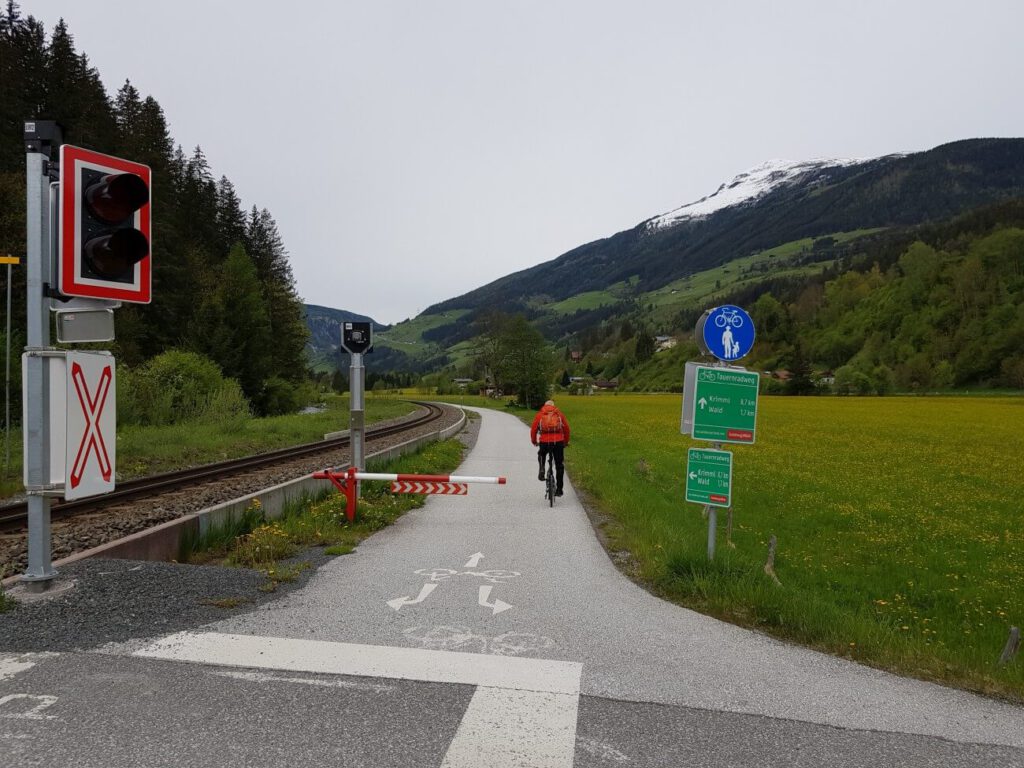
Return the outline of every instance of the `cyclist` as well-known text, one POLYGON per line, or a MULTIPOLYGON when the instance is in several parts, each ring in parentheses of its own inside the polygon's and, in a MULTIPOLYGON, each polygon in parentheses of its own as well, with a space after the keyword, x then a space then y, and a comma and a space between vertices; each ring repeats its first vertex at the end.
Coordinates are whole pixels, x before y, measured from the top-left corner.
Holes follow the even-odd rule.
POLYGON ((531 441, 534 446, 539 446, 538 456, 539 464, 538 480, 545 481, 545 459, 550 452, 554 459, 556 474, 556 496, 563 496, 564 460, 564 448, 569 444, 570 432, 569 425, 565 417, 552 400, 547 400, 535 416, 531 428, 531 441))

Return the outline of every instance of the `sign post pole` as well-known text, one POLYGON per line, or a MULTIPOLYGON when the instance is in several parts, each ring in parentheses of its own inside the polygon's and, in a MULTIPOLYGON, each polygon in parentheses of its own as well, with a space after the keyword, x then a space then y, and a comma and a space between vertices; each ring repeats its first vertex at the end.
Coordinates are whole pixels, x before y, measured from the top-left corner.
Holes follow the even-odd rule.
POLYGON ((704 513, 708 520, 708 560, 713 562, 716 545, 718 506, 731 509, 732 454, 721 450, 722 442, 751 444, 755 441, 757 397, 759 385, 759 375, 733 365, 749 353, 754 343, 755 331, 752 319, 741 307, 726 305, 707 310, 698 320, 695 330, 695 338, 702 353, 718 358, 711 367, 688 361, 685 368, 683 406, 680 431, 693 439, 712 441, 712 450, 691 449, 688 455, 686 493, 686 501, 704 504, 704 513))
POLYGON ((352 465, 360 470, 365 470, 364 462, 365 452, 365 405, 364 398, 365 370, 361 353, 352 353, 350 369, 350 431, 352 458, 352 465))
POLYGON ((717 508, 709 505, 706 507, 709 516, 708 539, 708 545, 707 549, 709 562, 714 560, 716 537, 717 515, 717 508))
POLYGON ((61 144, 61 130, 54 121, 36 121, 25 123, 27 208, 26 275, 27 332, 25 366, 24 476, 28 500, 28 566, 21 578, 29 591, 42 592, 49 588, 57 573, 52 566, 51 555, 50 499, 43 490, 50 476, 49 393, 50 389, 48 360, 43 356, 50 351, 49 316, 44 301, 44 285, 51 284, 49 185, 49 169, 51 154, 61 144))
MULTIPOLYGON (((357 470, 365 470, 365 411, 364 398, 365 370, 363 364, 363 354, 372 350, 372 324, 367 321, 345 321, 342 325, 341 347, 351 354, 350 370, 350 420, 351 466, 357 470)), ((355 497, 359 495, 358 480, 352 479, 356 484, 355 497)))

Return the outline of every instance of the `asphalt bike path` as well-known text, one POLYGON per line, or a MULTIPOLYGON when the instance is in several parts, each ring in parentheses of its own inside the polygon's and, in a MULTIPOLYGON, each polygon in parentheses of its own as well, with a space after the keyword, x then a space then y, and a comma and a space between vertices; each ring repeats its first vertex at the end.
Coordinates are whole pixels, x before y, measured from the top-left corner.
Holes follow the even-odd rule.
POLYGON ((130 743, 139 764, 196 765, 216 754, 220 765, 323 765, 512 766, 651 766, 804 765, 895 766, 1024 765, 1024 709, 920 681, 904 679, 791 645, 696 614, 653 597, 618 573, 601 547, 567 477, 565 495, 548 508, 526 426, 508 414, 483 410, 478 441, 457 474, 508 477, 507 486, 472 485, 467 497, 438 496, 319 570, 306 586, 252 612, 190 632, 107 648, 105 653, 11 658, 0 661, 0 696, 15 688, 17 718, 6 722, 0 702, 0 738, 29 758, 36 734, 47 733, 52 766, 66 751, 82 765, 113 765, 101 741, 156 727, 165 735, 160 749, 149 740, 130 743), (64 711, 81 715, 58 719, 48 696, 59 689, 64 711))

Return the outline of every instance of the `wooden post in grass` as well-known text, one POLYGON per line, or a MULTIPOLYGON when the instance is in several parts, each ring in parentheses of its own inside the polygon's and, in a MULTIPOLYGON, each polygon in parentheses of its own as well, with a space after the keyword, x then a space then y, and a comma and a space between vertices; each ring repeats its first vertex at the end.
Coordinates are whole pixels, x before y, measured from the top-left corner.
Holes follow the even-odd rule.
POLYGON ((1020 629, 1014 626, 1010 628, 1009 637, 1000 657, 998 664, 1001 666, 1006 664, 1013 660, 1020 648, 1021 640, 1020 629))
POLYGON ((770 537, 768 549, 768 555, 766 563, 764 567, 764 571, 777 585, 782 586, 774 570, 774 562, 777 544, 777 539, 774 534, 770 537))
POLYGON ((730 548, 735 549, 737 545, 732 541, 733 513, 733 507, 729 505, 727 512, 726 542, 730 548))

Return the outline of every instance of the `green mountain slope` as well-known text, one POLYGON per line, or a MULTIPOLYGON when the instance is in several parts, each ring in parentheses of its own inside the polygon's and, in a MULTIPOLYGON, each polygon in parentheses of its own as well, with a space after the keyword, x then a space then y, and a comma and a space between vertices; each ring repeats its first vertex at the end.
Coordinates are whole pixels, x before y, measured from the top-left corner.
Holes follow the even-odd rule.
POLYGON ((616 284, 633 279, 641 292, 652 291, 680 279, 786 243, 858 230, 906 226, 947 218, 977 206, 1024 195, 1024 139, 977 139, 957 142, 912 155, 885 157, 855 165, 821 165, 751 201, 665 227, 653 227, 650 220, 624 232, 580 246, 554 260, 517 273, 427 309, 425 315, 459 309, 525 311, 540 289, 557 301, 585 293, 605 291, 616 284))

